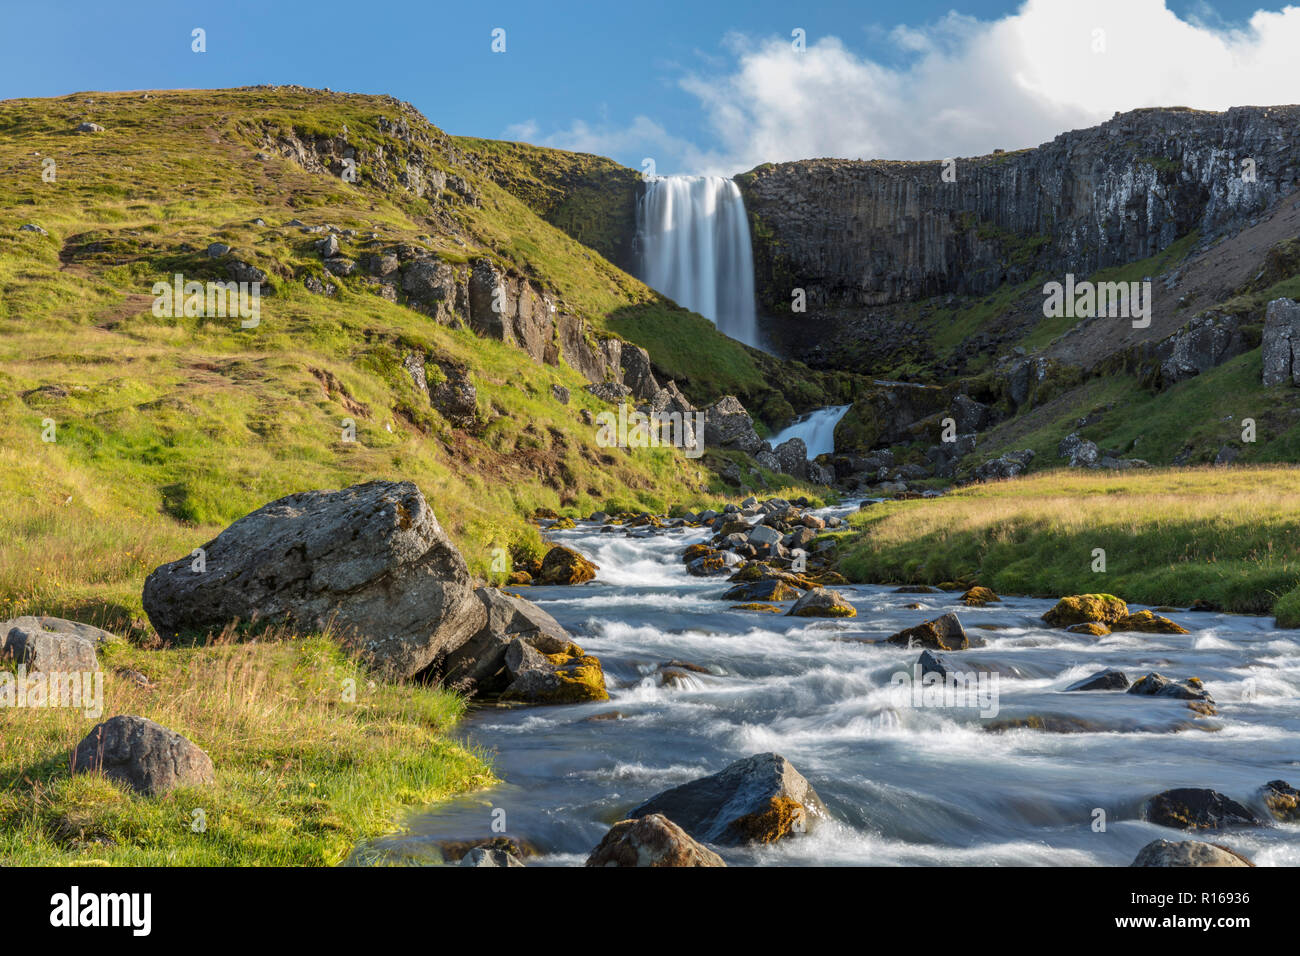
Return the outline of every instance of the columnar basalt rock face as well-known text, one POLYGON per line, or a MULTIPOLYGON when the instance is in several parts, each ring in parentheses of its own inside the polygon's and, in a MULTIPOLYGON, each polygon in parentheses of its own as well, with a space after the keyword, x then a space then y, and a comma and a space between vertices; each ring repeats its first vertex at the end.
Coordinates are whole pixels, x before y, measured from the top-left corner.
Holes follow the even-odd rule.
POLYGON ((759 302, 780 311, 789 307, 792 286, 805 288, 809 308, 877 305, 946 293, 986 293, 1004 281, 1021 282, 1037 272, 1086 274, 1103 267, 1146 258, 1195 228, 1205 237, 1237 227, 1293 188, 1300 173, 1300 107, 1238 107, 1222 113, 1177 109, 1144 109, 1121 114, 1097 127, 1064 133, 1038 148, 956 161, 956 182, 943 182, 941 162, 895 162, 822 159, 761 166, 737 178, 753 221, 759 302))

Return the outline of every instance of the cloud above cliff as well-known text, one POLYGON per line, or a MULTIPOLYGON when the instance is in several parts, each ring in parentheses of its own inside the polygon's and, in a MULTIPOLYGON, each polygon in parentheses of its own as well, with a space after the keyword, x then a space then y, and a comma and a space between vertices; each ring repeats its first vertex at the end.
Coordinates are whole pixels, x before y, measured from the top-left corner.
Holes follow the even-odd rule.
MULTIPOLYGON (((1300 6, 1255 13, 1243 27, 1229 28, 1199 19, 1181 19, 1160 0, 1095 0, 1087 5, 1064 0, 1029 0, 1014 13, 997 21, 981 21, 955 13, 922 27, 897 26, 885 35, 897 54, 889 65, 857 54, 837 36, 808 36, 801 52, 788 37, 759 39, 733 34, 724 41, 731 62, 719 71, 685 73, 677 83, 696 100, 704 116, 703 136, 682 137, 644 114, 625 126, 577 122, 567 130, 529 137, 533 142, 625 157, 633 152, 655 158, 659 172, 735 173, 764 162, 828 156, 850 158, 937 159, 1038 145, 1064 130, 1097 124, 1117 111, 1158 105, 1220 110, 1232 106, 1300 103, 1300 71, 1295 65, 1300 42, 1300 6)), ((871 27, 857 24, 845 28, 846 37, 871 27)))

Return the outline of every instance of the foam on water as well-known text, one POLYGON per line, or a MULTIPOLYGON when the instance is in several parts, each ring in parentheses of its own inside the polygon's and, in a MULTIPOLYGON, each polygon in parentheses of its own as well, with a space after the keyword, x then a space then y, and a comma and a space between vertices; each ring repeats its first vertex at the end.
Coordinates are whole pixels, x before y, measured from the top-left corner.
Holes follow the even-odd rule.
MULTIPOLYGON (((784 754, 814 784, 835 820, 807 837, 755 850, 722 850, 731 864, 1126 865, 1149 840, 1187 836, 1141 820, 1144 801, 1165 788, 1204 785, 1250 804, 1262 783, 1281 778, 1300 785, 1300 708, 1300 640, 1261 618, 1169 612, 1190 635, 1117 634, 1099 640, 1047 629, 1039 619, 1052 602, 1014 597, 985 608, 965 608, 953 593, 897 594, 884 587, 839 588, 860 612, 854 619, 817 621, 731 610, 719 597, 726 579, 687 576, 679 552, 706 534, 696 530, 633 538, 584 526, 552 536, 592 557, 601 568, 596 581, 579 587, 529 588, 526 595, 550 612, 604 663, 611 701, 554 708, 483 709, 466 721, 468 742, 496 751, 496 769, 506 782, 487 797, 508 812, 509 832, 542 848, 544 865, 578 865, 617 817, 661 790, 713 772, 742 757, 771 749, 784 754), (999 719, 1048 714, 1084 721, 1085 733, 988 732, 976 709, 916 706, 891 684, 893 674, 910 669, 920 652, 873 641, 951 610, 988 646, 944 655, 952 664, 997 666, 999 719), (1109 666, 1134 680, 1152 670, 1173 678, 1201 677, 1219 705, 1218 718, 1198 718, 1180 701, 1114 692, 1063 692, 1067 685, 1109 666), (690 674, 678 685, 661 685, 657 667, 672 659, 706 666, 711 674, 690 674), (1091 831, 1094 807, 1108 811, 1107 833, 1091 831), (622 719, 588 720, 615 710, 622 719)), ((409 833, 379 841, 366 852, 405 854, 443 839, 490 838, 482 794, 439 805, 412 820, 409 833)), ((1300 826, 1195 836, 1226 842, 1267 866, 1300 863, 1300 826)))

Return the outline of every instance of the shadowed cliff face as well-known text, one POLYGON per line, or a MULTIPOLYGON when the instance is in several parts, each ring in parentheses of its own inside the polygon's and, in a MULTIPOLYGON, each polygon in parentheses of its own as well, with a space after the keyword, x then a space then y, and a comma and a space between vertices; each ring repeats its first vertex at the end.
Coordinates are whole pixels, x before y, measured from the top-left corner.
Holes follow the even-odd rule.
POLYGON ((1195 228, 1205 240, 1239 227, 1294 187, 1300 177, 1300 106, 1235 108, 1223 113, 1151 108, 1119 115, 1098 127, 1065 133, 1039 148, 955 161, 955 182, 944 182, 944 162, 813 160, 761 166, 738 177, 753 224, 759 309, 788 315, 793 287, 806 289, 808 309, 881 305, 943 294, 986 294, 1005 282, 1020 283, 1037 273, 1086 275, 1097 269, 1150 257, 1195 228), (1242 176, 1244 160, 1254 161, 1254 181, 1242 176))

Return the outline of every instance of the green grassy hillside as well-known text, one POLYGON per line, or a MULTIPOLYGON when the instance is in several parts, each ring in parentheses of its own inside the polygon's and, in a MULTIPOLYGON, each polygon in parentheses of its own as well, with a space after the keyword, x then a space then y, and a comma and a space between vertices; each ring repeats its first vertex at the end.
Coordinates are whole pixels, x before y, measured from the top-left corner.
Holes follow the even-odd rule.
MULTIPOLYGON (((408 242, 456 263, 484 255, 535 279, 596 329, 609 329, 648 346, 658 367, 709 394, 772 395, 762 357, 718 334, 708 321, 674 306, 542 217, 497 181, 509 177, 487 166, 491 145, 450 139, 394 99, 287 88, 100 94, 0 102, 0 487, 7 505, 0 517, 0 616, 39 610, 94 620, 123 631, 139 625, 139 584, 154 565, 184 553, 236 518, 283 494, 380 477, 415 480, 478 572, 495 546, 538 547, 536 532, 522 518, 534 509, 663 508, 723 489, 707 467, 670 450, 602 449, 580 415, 607 407, 581 389, 586 380, 566 365, 538 365, 510 346, 441 324, 376 294, 368 279, 327 275, 314 245, 321 234, 304 234, 291 220, 357 231, 340 242, 353 258, 375 232, 385 245, 408 242), (204 254, 214 241, 268 274, 257 329, 223 318, 156 318, 151 312, 153 283, 179 272, 189 279, 225 279, 222 262, 204 254), (478 394, 478 427, 453 428, 415 388, 399 361, 411 348, 468 368, 478 394), (343 134, 365 157, 355 184, 280 154, 279 145, 332 141, 343 134), (407 162, 464 184, 418 198, 400 184, 407 162), (307 290, 310 277, 337 287, 332 297, 307 290), (343 419, 355 420, 356 442, 343 442, 343 419), (53 183, 41 177, 47 157, 57 164, 53 183), (569 405, 552 396, 553 384, 570 389, 569 405), (82 121, 95 121, 104 132, 77 133, 82 121), (49 234, 19 230, 31 222, 49 234), (411 133, 392 132, 399 119, 411 133)), ((550 212, 581 201, 580 191, 550 199, 550 212)), ((579 159, 545 150, 560 167, 579 159)))

